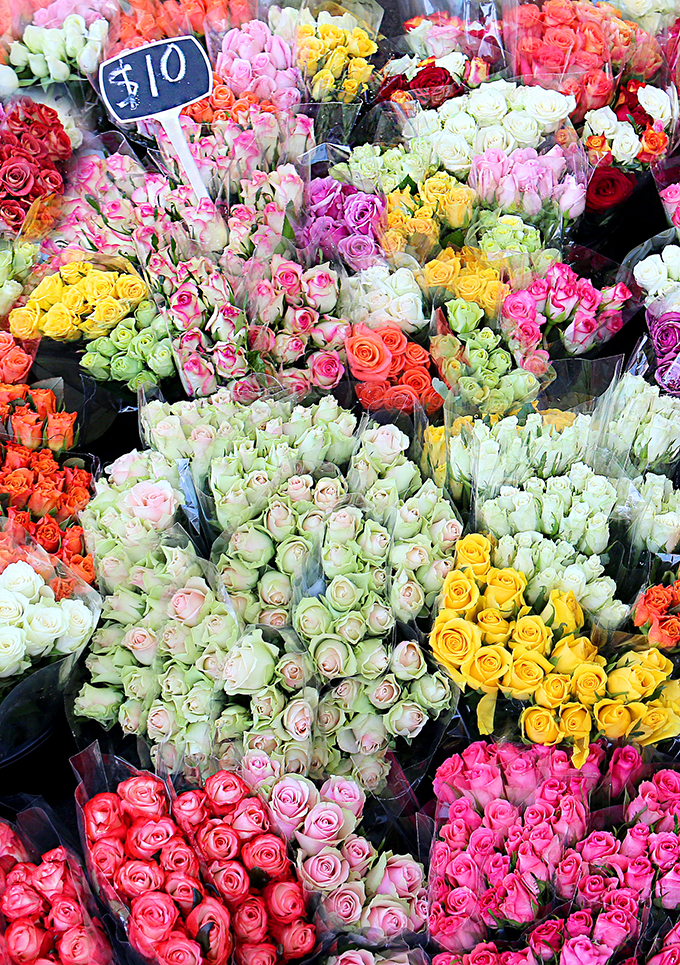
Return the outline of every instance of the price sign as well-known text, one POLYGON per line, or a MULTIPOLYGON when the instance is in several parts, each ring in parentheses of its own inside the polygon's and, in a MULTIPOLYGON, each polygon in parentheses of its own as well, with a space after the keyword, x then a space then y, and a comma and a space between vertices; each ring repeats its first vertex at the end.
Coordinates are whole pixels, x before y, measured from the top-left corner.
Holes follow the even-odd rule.
POLYGON ((158 41, 129 51, 101 63, 99 70, 100 93, 109 112, 120 124, 155 118, 163 126, 198 197, 209 197, 178 120, 181 109, 209 95, 212 91, 212 69, 205 50, 192 35, 158 41))

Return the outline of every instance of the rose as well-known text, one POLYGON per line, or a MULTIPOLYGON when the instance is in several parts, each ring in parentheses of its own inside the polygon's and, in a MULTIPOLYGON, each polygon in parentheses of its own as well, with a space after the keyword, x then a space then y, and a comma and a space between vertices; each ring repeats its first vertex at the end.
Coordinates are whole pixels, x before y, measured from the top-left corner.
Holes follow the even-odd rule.
POLYGON ((176 838, 167 843, 161 850, 160 857, 160 861, 162 869, 167 872, 175 872, 180 871, 192 876, 198 876, 198 862, 194 851, 185 842, 178 838, 176 838))
POLYGON ((228 903, 234 904, 244 899, 250 891, 250 881, 247 873, 240 861, 230 860, 226 861, 213 862, 209 867, 210 874, 213 878, 220 893, 228 903))
POLYGON ((161 965, 202 965, 202 953, 201 946, 196 942, 190 940, 181 931, 171 932, 168 938, 156 946, 154 950, 157 958, 161 965))
POLYGON ((615 167, 601 164, 596 167, 588 184, 586 200, 586 210, 593 212, 605 211, 625 201, 632 193, 636 185, 636 180, 634 174, 628 174, 615 167))
POLYGON ((51 944, 51 937, 49 933, 40 928, 30 919, 20 918, 8 925, 4 935, 8 955, 16 965, 29 965, 45 955, 51 944))
POLYGON ((46 907, 44 900, 34 889, 23 883, 10 884, 0 900, 0 909, 7 919, 11 921, 20 918, 25 918, 38 922, 45 913, 46 907))
POLYGON ((237 833, 241 841, 247 841, 260 834, 269 830, 269 816, 258 798, 247 798, 239 803, 231 816, 232 827, 237 833))
POLYGON ((301 958, 312 951, 316 943, 316 930, 314 925, 299 921, 276 928, 276 938, 282 948, 282 953, 284 960, 301 958))
POLYGON ((112 878, 116 870, 125 860, 125 856, 121 839, 117 837, 101 837, 90 846, 90 854, 94 867, 98 869, 106 878, 112 878))
POLYGON ((283 925, 304 917, 306 905, 304 895, 300 884, 295 881, 276 881, 267 885, 262 893, 267 911, 272 920, 283 925))
POLYGON ((61 934, 56 941, 56 946, 59 957, 63 965, 103 965, 110 961, 111 951, 107 941, 97 926, 93 923, 88 926, 78 925, 70 928, 61 934))
POLYGON ((200 934, 202 938, 202 948, 204 959, 212 965, 223 965, 227 960, 232 952, 233 944, 230 928, 231 920, 228 912, 217 900, 210 898, 205 898, 188 916, 186 920, 187 931, 192 938, 196 938, 200 934))
POLYGON ((142 817, 133 822, 127 833, 125 841, 125 851, 133 858, 144 860, 149 860, 177 834, 177 827, 169 817, 165 817, 155 820, 142 817))
POLYGON ((204 788, 209 806, 215 815, 222 815, 227 813, 237 806, 249 793, 247 785, 236 775, 227 771, 221 770, 206 779, 204 788))
POLYGON ((101 838, 125 838, 127 831, 126 825, 123 821, 120 806, 120 800, 116 794, 106 792, 97 795, 84 805, 83 812, 86 835, 89 841, 94 842, 101 838))
POLYGON ((302 879, 309 891, 314 892, 327 892, 335 889, 347 881, 350 873, 349 863, 343 859, 341 854, 336 848, 322 848, 318 854, 311 856, 301 863, 300 872, 302 879))
POLYGON ((167 875, 162 889, 173 898, 183 914, 187 915, 204 896, 204 888, 197 879, 182 872, 174 872, 167 875))
POLYGON ((141 953, 152 957, 155 943, 168 938, 179 915, 177 907, 169 895, 159 892, 149 892, 134 899, 131 905, 131 913, 128 928, 128 933, 131 944, 141 953))
POLYGON ((259 943, 265 939, 268 929, 268 918, 264 899, 256 896, 249 896, 234 912, 232 916, 232 925, 235 937, 238 943, 248 942, 253 943, 259 943))
POLYGON ((302 826, 302 830, 296 830, 295 836, 301 847, 310 855, 316 855, 326 846, 335 846, 354 830, 356 823, 356 817, 350 812, 331 802, 320 802, 311 809, 306 816, 302 826))
POLYGON ((165 881, 165 874, 155 863, 150 861, 133 860, 127 862, 118 868, 113 879, 117 890, 123 895, 131 899, 152 891, 160 891, 165 881))
POLYGON ((236 856, 239 850, 239 836, 226 821, 219 819, 213 819, 203 824, 196 833, 196 843, 203 856, 210 860, 230 859, 236 856))
POLYGON ((289 863, 285 846, 282 840, 273 834, 262 834, 253 837, 242 846, 241 859, 248 870, 252 871, 256 869, 273 878, 281 877, 289 871, 289 863))
POLYGON ((82 924, 83 920, 81 908, 77 899, 67 896, 64 896, 54 899, 48 916, 45 923, 56 932, 62 932, 82 924))
POLYGON ((345 348, 351 373, 357 380, 365 382, 380 382, 386 378, 392 364, 392 355, 381 338, 364 325, 359 324, 353 326, 351 336, 345 340, 345 348))
POLYGON ((278 830, 287 837, 291 836, 294 831, 302 825, 307 814, 318 802, 319 798, 318 792, 313 784, 305 779, 294 775, 287 775, 274 785, 269 802, 269 807, 278 830))
POLYGON ((236 952, 238 965, 276 965, 279 957, 277 947, 268 942, 263 942, 258 944, 244 943, 238 946, 236 952))
POLYGON ((400 935, 408 929, 408 905, 402 900, 380 895, 375 897, 364 907, 360 921, 361 927, 366 930, 366 936, 369 941, 381 941, 400 935))

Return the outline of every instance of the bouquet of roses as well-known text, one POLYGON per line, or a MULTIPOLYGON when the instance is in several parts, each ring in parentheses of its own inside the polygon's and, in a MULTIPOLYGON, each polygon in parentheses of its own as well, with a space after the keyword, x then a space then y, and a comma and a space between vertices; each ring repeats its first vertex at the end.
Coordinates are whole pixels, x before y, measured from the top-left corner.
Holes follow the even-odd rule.
POLYGON ((421 406, 428 415, 433 415, 443 404, 443 399, 432 386, 431 364, 432 358, 428 350, 414 342, 409 341, 400 328, 389 326, 381 327, 374 331, 361 324, 352 326, 351 335, 344 341, 350 373, 358 380, 355 386, 356 395, 363 407, 369 411, 381 409, 396 409, 405 413, 411 413, 415 406, 421 406))
POLYGON ((214 69, 237 98, 249 93, 253 94, 261 101, 270 101, 278 111, 289 110, 302 101, 300 73, 296 66, 292 46, 273 33, 266 23, 254 19, 228 31, 223 37, 214 57, 214 69))
POLYGON ((165 783, 148 773, 135 773, 118 784, 115 791, 102 792, 87 799, 88 789, 82 782, 76 793, 86 854, 101 893, 113 911, 129 910, 125 923, 131 947, 147 959, 164 965, 181 955, 194 962, 225 965, 234 951, 238 962, 258 960, 274 964, 304 957, 316 944, 316 929, 306 921, 305 895, 295 879, 283 840, 270 830, 269 815, 257 796, 250 796, 247 785, 235 775, 222 770, 207 779, 204 787, 175 795, 171 804, 165 783))
MULTIPOLYGON (((35 956, 52 961, 57 965, 80 965, 84 960, 94 965, 111 965, 115 960, 107 937, 100 920, 91 914, 92 897, 82 870, 75 858, 61 846, 45 851, 38 860, 32 862, 22 840, 10 825, 3 821, 0 825, 0 860, 3 871, 3 886, 0 907, 3 917, 2 940, 7 960, 16 965, 24 965, 28 956, 35 956)), ((27 811, 22 816, 45 817, 43 812, 27 811)))
MULTIPOLYGON (((17 343, 13 336, 8 332, 0 331, 0 381, 5 386, 16 383, 23 383, 33 364, 33 356, 17 343)), ((1 421, 5 421, 9 413, 5 412, 1 421)))
MULTIPOLYGON (((646 314, 646 320, 657 363, 654 375, 655 380, 664 392, 671 396, 680 396, 680 364, 677 359, 680 352, 680 315, 676 291, 672 290, 669 293, 659 298, 648 307, 646 314)), ((673 250, 680 251, 676 246, 669 246, 663 251, 670 254, 673 250)))
POLYGON ((0 383, 0 424, 3 424, 10 438, 19 446, 34 450, 45 446, 54 453, 73 448, 77 436, 73 433, 77 414, 57 410, 57 399, 54 392, 48 388, 23 384, 6 385, 0 383))
POLYGON ((451 98, 459 97, 470 88, 478 87, 489 78, 489 66, 483 59, 478 57, 470 58, 458 51, 452 51, 444 55, 436 56, 428 55, 424 59, 406 56, 389 61, 379 74, 380 86, 375 96, 375 102, 390 101, 411 112, 411 108, 417 104, 426 110, 439 108, 451 98))
MULTIPOLYGON (((395 270, 384 264, 377 264, 345 278, 342 282, 340 308, 343 314, 354 322, 375 330, 387 327, 397 327, 407 334, 412 334, 425 326, 426 320, 423 308, 423 292, 417 276, 411 268, 403 266, 395 270)), ((385 235, 380 242, 385 244, 385 235)))
MULTIPOLYGON (((97 70, 109 33, 109 21, 115 9, 113 3, 106 3, 103 11, 107 16, 90 19, 89 25, 81 15, 74 13, 63 18, 61 23, 46 27, 33 22, 24 27, 20 40, 12 41, 9 46, 9 62, 15 69, 17 87, 40 80, 47 83, 63 83, 83 75, 93 74, 97 70)), ((48 15, 39 19, 48 20, 48 15)))

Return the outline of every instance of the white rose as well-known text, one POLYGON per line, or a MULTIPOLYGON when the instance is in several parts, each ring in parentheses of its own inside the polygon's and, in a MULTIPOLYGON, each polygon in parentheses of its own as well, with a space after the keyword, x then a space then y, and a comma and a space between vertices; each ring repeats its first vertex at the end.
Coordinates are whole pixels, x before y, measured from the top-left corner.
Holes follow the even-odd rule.
POLYGON ((23 630, 18 627, 0 627, 0 678, 6 678, 17 674, 29 667, 29 661, 25 660, 26 652, 25 635, 23 630))
POLYGON ((458 175, 467 174, 472 164, 473 152, 467 140, 461 135, 444 132, 435 140, 435 148, 441 164, 451 173, 458 175))
POLYGON ((9 65, 0 65, 0 97, 5 98, 9 97, 19 88, 19 80, 15 71, 9 65))
POLYGON ((541 130, 538 122, 535 117, 522 110, 511 110, 502 120, 502 125, 520 147, 533 147, 537 145, 541 139, 541 130))
POLYGON ((668 273, 669 278, 675 281, 680 281, 680 246, 676 245, 668 245, 662 251, 661 256, 668 273))
POLYGON ((101 43, 89 41, 77 57, 78 68, 85 74, 96 72, 98 66, 102 50, 101 43))
POLYGON ((19 624, 24 616, 26 605, 26 598, 19 594, 15 594, 5 589, 0 589, 0 625, 4 624, 15 625, 19 624))
POLYGON ((641 144, 640 140, 635 133, 633 126, 629 122, 624 122, 619 124, 611 144, 612 153, 615 159, 622 163, 633 161, 636 157, 640 150, 641 144))
POLYGON ((10 64, 21 69, 27 66, 29 62, 29 49, 23 44, 17 41, 10 44, 9 58, 10 64))
POLYGON ((572 564, 564 569, 558 579, 558 589, 562 592, 572 591, 579 601, 586 588, 586 576, 583 571, 582 567, 577 564, 572 564))
POLYGON ((465 55, 459 52, 453 52, 435 60, 435 66, 444 68, 453 76, 461 77, 465 71, 466 59, 465 55))
MULTIPOLYGON (((634 266, 633 271, 635 279, 640 286, 650 293, 655 293, 668 279, 668 272, 667 267, 661 255, 653 254, 644 259, 634 266)), ((680 247, 678 251, 680 254, 680 247)))
POLYGON ((109 22, 105 19, 101 18, 94 21, 91 25, 88 31, 88 41, 102 44, 107 38, 109 30, 109 22))
POLYGON ((25 28, 22 40, 24 45, 32 54, 38 54, 42 52, 42 46, 47 32, 44 28, 32 25, 29 25, 25 28))
POLYGON ((457 114, 452 116, 447 119, 444 125, 444 131, 461 135, 469 143, 471 143, 477 131, 478 125, 474 117, 465 111, 462 111, 457 114))
POLYGON ((559 126, 561 121, 567 118, 576 109, 576 102, 573 95, 565 96, 554 90, 545 90, 539 87, 530 87, 525 94, 525 109, 527 113, 534 117, 541 126, 544 133, 554 132, 559 126))
POLYGON ((494 149, 509 153, 516 147, 516 143, 512 135, 506 128, 501 125, 493 125, 482 128, 478 131, 475 137, 473 146, 475 154, 480 154, 489 149, 494 149))
POLYGON ((61 30, 54 28, 45 31, 40 51, 46 59, 60 59, 65 56, 64 41, 64 36, 61 30))
POLYGON ((86 605, 80 601, 66 599, 61 601, 60 606, 66 621, 66 629, 57 643, 57 651, 64 653, 70 653, 75 651, 89 636, 93 628, 93 615, 86 605))
POLYGON ((405 294, 396 299, 392 304, 391 309, 393 314, 399 321, 400 326, 404 332, 410 333, 422 327, 425 321, 422 308, 422 299, 420 294, 405 294))
POLYGON ((26 609, 24 620, 25 638, 27 651, 30 656, 37 657, 49 652, 52 648, 56 640, 66 632, 68 624, 68 620, 61 606, 55 603, 51 605, 42 600, 35 604, 29 604, 26 609))
POLYGON ((49 76, 49 69, 45 57, 41 54, 29 54, 28 63, 29 68, 35 77, 41 78, 49 76))
POLYGON ((441 124, 439 115, 436 110, 427 110, 419 113, 408 122, 408 134, 415 137, 420 136, 439 133, 441 129, 441 124))
POLYGON ((492 124, 500 122, 508 111, 508 104, 504 93, 499 90, 489 89, 489 85, 485 85, 470 94, 466 110, 481 123, 492 124))
MULTIPOLYGON (((400 267, 389 278, 389 286, 396 296, 409 295, 421 292, 411 269, 404 267, 400 267)), ((680 255, 680 249, 678 251, 680 255)))
POLYGON ((51 80, 59 83, 64 82, 69 79, 71 73, 68 63, 65 62, 56 57, 47 56, 46 59, 48 69, 51 80))
POLYGON ((613 110, 609 107, 604 107, 599 109, 587 112, 585 116, 585 120, 591 131, 594 135, 603 135, 611 140, 617 132, 619 124, 619 120, 613 110))
POLYGON ((19 594, 25 598, 27 602, 34 602, 38 596, 40 589, 45 585, 44 581, 26 561, 19 561, 14 563, 10 563, 0 575, 0 586, 13 594, 19 594))
POLYGON ((583 607, 595 613, 603 607, 611 602, 616 591, 616 584, 614 580, 609 577, 602 577, 588 584, 579 601, 583 607))

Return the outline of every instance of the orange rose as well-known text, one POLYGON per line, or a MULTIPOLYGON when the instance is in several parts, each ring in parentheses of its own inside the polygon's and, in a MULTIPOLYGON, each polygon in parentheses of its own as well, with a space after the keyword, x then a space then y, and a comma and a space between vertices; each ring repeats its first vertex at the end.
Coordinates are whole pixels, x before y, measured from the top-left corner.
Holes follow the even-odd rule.
POLYGON ((345 340, 345 348, 351 373, 358 380, 368 382, 380 382, 385 380, 390 369, 392 361, 392 354, 378 334, 361 324, 357 324, 352 327, 352 335, 345 340))
POLYGON ((436 413, 444 404, 444 400, 434 388, 431 384, 421 395, 420 402, 424 409, 429 418, 436 413))
MULTIPOLYGON (((11 385, 11 384, 0 383, 0 404, 5 404, 16 400, 25 398, 29 387, 24 384, 11 385)), ((2 343, 0 340, 0 354, 2 350, 2 343)))
POLYGON ((382 408, 384 397, 390 386, 389 382, 385 381, 379 382, 360 382, 355 385, 355 392, 362 406, 369 411, 373 411, 382 408))
POLYGON ((404 369, 406 363, 403 355, 397 355, 392 357, 392 362, 388 376, 388 380, 392 381, 397 379, 400 374, 404 369))
POLYGON ((78 526, 73 526, 65 528, 62 535, 62 554, 67 558, 76 555, 82 555, 84 544, 84 535, 82 527, 78 526))
POLYGON ((641 150, 637 156, 639 160, 648 163, 653 158, 664 154, 668 145, 668 137, 663 131, 659 132, 655 131, 651 128, 647 128, 641 138, 641 150))
POLYGON ((389 326, 378 330, 378 334, 386 346, 393 356, 402 355, 407 347, 407 338, 400 328, 393 326, 389 326))
POLYGON ((51 480, 41 480, 33 489, 28 501, 27 507, 33 515, 41 517, 52 513, 57 507, 59 500, 62 495, 54 485, 51 480))
POLYGON ((26 408, 15 412, 10 418, 12 434, 17 443, 30 449, 37 449, 42 445, 44 420, 38 413, 26 408))
POLYGON ((58 602, 64 599, 70 598, 73 594, 76 588, 76 580, 71 578, 62 578, 56 577, 50 581, 49 584, 55 595, 55 600, 58 602))
POLYGON ((680 641, 680 617, 672 615, 653 619, 652 624, 648 635, 649 641, 659 647, 671 649, 677 646, 680 641))
POLYGON ((77 417, 77 413, 60 412, 48 415, 46 428, 47 442, 50 449, 57 452, 65 449, 69 449, 73 446, 74 436, 74 424, 77 417))
POLYGON ((61 542, 61 529, 52 516, 43 516, 35 528, 35 538, 40 545, 49 553, 55 553, 59 550, 61 542))
POLYGON ((55 413, 56 409, 56 397, 52 390, 41 388, 31 389, 30 396, 31 400, 35 406, 38 413, 43 419, 49 414, 55 413))
POLYGON ((419 404, 419 399, 417 394, 411 387, 404 385, 395 385, 386 392, 383 402, 383 408, 395 410, 408 414, 412 412, 415 405, 419 404))
POLYGON ((87 556, 78 555, 74 555, 69 558, 67 564, 74 574, 88 584, 93 584, 95 579, 95 573, 92 556, 88 554, 87 556))
POLYGON ((639 627, 665 615, 670 607, 674 606, 676 602, 676 594, 673 586, 666 586, 658 585, 648 589, 639 600, 635 608, 634 621, 635 626, 639 627))
POLYGON ((585 149, 595 155, 595 158, 604 157, 609 151, 609 145, 607 139, 604 135, 589 135, 585 141, 585 149))
POLYGON ((32 358, 21 348, 17 344, 7 352, 0 356, 0 381, 4 383, 23 382, 32 366, 32 358))
POLYGON ((234 106, 236 99, 230 88, 224 84, 217 84, 213 89, 210 99, 211 104, 214 108, 226 110, 234 106))
POLYGON ((406 364, 409 366, 425 366, 429 364, 430 360, 430 355, 426 349, 414 342, 409 342, 404 353, 406 364))
POLYGON ((428 371, 424 366, 411 366, 405 370, 400 380, 400 383, 413 389, 416 393, 419 396, 431 386, 432 381, 428 371))
POLYGON ((19 509, 24 509, 33 489, 34 479, 34 473, 28 469, 23 469, 19 468, 3 475, 0 479, 0 492, 9 496, 9 506, 19 509))

